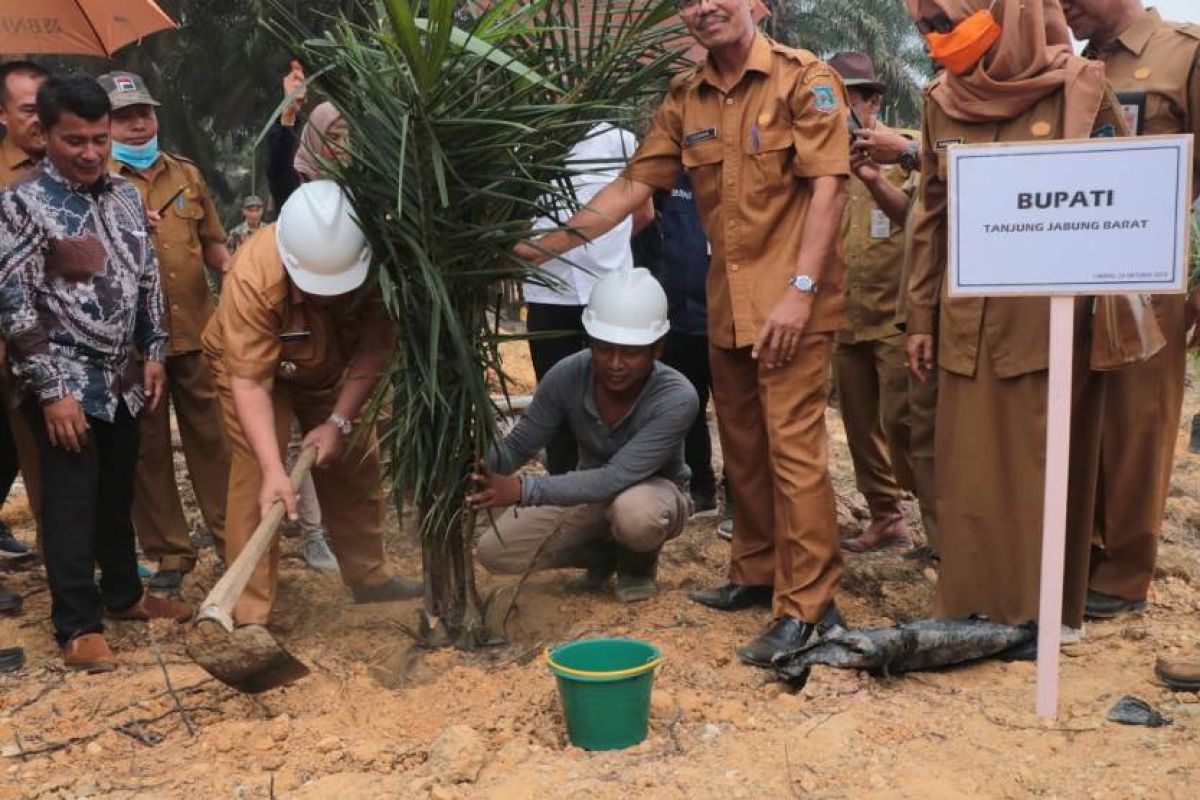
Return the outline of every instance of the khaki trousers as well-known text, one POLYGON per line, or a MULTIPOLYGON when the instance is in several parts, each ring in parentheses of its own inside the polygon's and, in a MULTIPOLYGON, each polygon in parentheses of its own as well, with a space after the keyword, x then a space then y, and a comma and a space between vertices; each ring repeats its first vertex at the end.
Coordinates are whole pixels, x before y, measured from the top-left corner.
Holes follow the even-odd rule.
POLYGON ((644 554, 657 551, 669 540, 679 536, 691 512, 690 499, 672 482, 664 478, 651 478, 620 493, 609 502, 564 507, 548 506, 509 509, 496 519, 495 527, 487 530, 479 539, 476 558, 490 573, 511 575, 545 569, 602 567, 612 564, 616 546, 644 554))
POLYGON ((834 372, 842 416, 859 491, 866 497, 902 498, 905 490, 915 490, 913 472, 909 454, 909 432, 905 417, 908 389, 908 373, 902 333, 883 339, 836 345, 834 357, 834 372))
MULTIPOLYGON (((337 559, 342 579, 347 586, 376 585, 390 578, 383 546, 384 505, 379 450, 373 429, 359 439, 347 439, 347 448, 336 461, 312 472, 332 551, 337 559)), ((230 464, 226 526, 226 557, 230 562, 237 557, 261 520, 258 499, 262 479, 259 466, 237 418, 228 379, 219 363, 213 366, 230 450, 230 464)), ((276 379, 272 394, 277 440, 281 456, 285 453, 294 418, 298 422, 305 433, 328 419, 338 397, 338 387, 321 391, 306 390, 276 379)), ((279 552, 277 536, 270 552, 260 562, 232 613, 238 624, 266 624, 277 593, 279 552)))
POLYGON ((174 408, 190 479, 200 511, 221 552, 225 536, 226 491, 229 473, 229 458, 216 390, 208 361, 201 352, 169 356, 166 363, 167 395, 153 413, 143 412, 139 420, 140 452, 135 479, 133 518, 136 534, 147 557, 158 562, 160 569, 190 571, 195 564, 196 554, 190 543, 190 529, 183 511, 175 475, 168 400, 174 408))
POLYGON ((727 479, 734 501, 734 528, 729 579, 739 585, 774 585, 773 613, 776 617, 789 616, 816 623, 831 602, 842 572, 834 495, 828 471, 828 437, 824 419, 828 400, 832 334, 804 335, 790 364, 769 371, 751 356, 751 348, 727 349, 710 346, 713 392, 727 479))
MULTIPOLYGON (((936 428, 938 511, 941 539, 936 614, 947 618, 981 614, 1001 623, 1018 624, 1038 619, 1045 464, 1046 413, 1048 372, 1042 371, 1001 379, 994 372, 985 335, 982 339, 974 378, 940 370, 936 428)), ((1099 464, 1100 429, 1104 408, 1105 374, 1087 370, 1086 335, 1077 335, 1073 389, 1063 608, 1063 624, 1078 629, 1082 624, 1099 464)), ((1076 314, 1086 326, 1089 316, 1081 311, 1076 314)))
POLYGON ((1179 429, 1186 369, 1185 297, 1181 296, 1162 296, 1153 298, 1159 322, 1168 344, 1146 362, 1114 371, 1109 375, 1101 449, 1101 473, 1096 525, 1100 547, 1092 552, 1090 587, 1098 592, 1130 600, 1146 599, 1156 564, 1158 537, 1162 526, 1179 429))
POLYGON ((936 372, 932 373, 927 383, 921 381, 909 372, 908 377, 908 402, 907 406, 908 452, 911 465, 915 493, 918 497, 923 527, 927 544, 935 549, 939 547, 939 534, 936 507, 935 438, 938 389, 936 372))
POLYGON ((40 505, 41 493, 41 460, 36 441, 27 419, 19 409, 10 407, 7 390, 0 392, 1 413, 7 413, 10 431, 16 447, 18 464, 30 509, 35 525, 38 548, 40 553, 42 535, 40 505))

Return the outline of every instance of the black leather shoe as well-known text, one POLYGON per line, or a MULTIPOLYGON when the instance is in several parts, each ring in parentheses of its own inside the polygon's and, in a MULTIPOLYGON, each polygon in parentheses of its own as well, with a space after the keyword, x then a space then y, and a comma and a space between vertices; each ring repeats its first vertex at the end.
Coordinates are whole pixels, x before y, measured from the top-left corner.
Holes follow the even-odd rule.
POLYGON ((17 670, 23 667, 26 662, 26 658, 24 650, 18 647, 0 649, 0 672, 8 672, 17 670))
POLYGON ((5 613, 14 613, 20 611, 23 603, 22 595, 14 593, 0 590, 0 612, 5 613))
POLYGON ((808 623, 795 617, 782 617, 775 620, 765 633, 747 645, 737 650, 738 657, 745 663, 760 667, 771 667, 776 657, 803 647, 813 635, 820 635, 825 631, 836 626, 844 626, 844 621, 836 606, 831 604, 817 623, 808 623))
POLYGON ((749 586, 729 583, 721 587, 689 593, 688 597, 695 602, 720 611, 737 611, 756 606, 771 608, 774 589, 770 586, 749 586))
POLYGON ((423 583, 398 576, 392 576, 381 584, 370 586, 359 585, 351 587, 355 604, 387 602, 409 599, 421 596, 423 592, 423 583))
POLYGON ((1130 600, 1105 594, 1094 590, 1088 590, 1085 605, 1085 617, 1092 619, 1111 619, 1127 613, 1139 613, 1145 610, 1146 600, 1130 600))

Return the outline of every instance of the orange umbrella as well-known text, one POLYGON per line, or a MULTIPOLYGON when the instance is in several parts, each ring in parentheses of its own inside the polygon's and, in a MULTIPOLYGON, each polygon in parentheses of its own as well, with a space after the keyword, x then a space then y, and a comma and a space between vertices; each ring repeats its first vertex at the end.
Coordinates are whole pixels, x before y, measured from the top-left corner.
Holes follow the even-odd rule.
POLYGON ((158 31, 177 28, 176 23, 151 0, 0 0, 0 54, 72 54, 109 56, 122 47, 158 31))

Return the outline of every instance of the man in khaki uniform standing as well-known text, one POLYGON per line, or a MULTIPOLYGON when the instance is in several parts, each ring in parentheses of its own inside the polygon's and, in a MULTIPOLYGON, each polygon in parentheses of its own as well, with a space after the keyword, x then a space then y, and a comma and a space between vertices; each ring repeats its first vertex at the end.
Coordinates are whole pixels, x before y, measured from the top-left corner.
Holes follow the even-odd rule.
MULTIPOLYGON (((215 309, 204 266, 223 273, 229 259, 225 233, 201 172, 189 160, 158 150, 158 124, 155 108, 158 104, 137 74, 116 71, 99 77, 113 106, 112 127, 114 170, 137 186, 152 221, 170 337, 170 354, 166 363, 169 389, 198 506, 220 549, 224 536, 226 495, 229 465, 215 385, 201 350, 201 332, 215 309)), ((163 403, 140 421, 141 444, 133 511, 135 529, 147 557, 159 561, 158 572, 149 582, 152 589, 175 590, 196 559, 176 485, 168 407, 163 403)))
MULTIPOLYGON (((859 491, 866 497, 871 522, 861 536, 842 542, 842 548, 855 553, 911 544, 901 501, 905 490, 914 487, 908 455, 905 418, 908 374, 903 337, 895 325, 904 247, 904 225, 909 207, 910 171, 899 165, 879 165, 863 154, 854 156, 851 163, 854 175, 848 186, 848 203, 841 223, 846 265, 846 327, 838 333, 834 361, 840 406, 859 491)), ((866 53, 845 52, 835 55, 829 63, 842 77, 853 114, 851 132, 874 129, 884 86, 876 78, 874 65, 866 53)))
MULTIPOLYGON (((1153 575, 1180 422, 1186 367, 1187 331, 1196 319, 1196 294, 1190 302, 1183 296, 1154 296, 1154 308, 1167 345, 1145 362, 1114 372, 1109 378, 1101 451, 1101 483, 1096 524, 1100 547, 1093 549, 1086 613, 1089 617, 1108 618, 1143 609, 1153 575)), ((1165 22, 1155 10, 1145 8, 1140 0, 1063 0, 1063 8, 1076 39, 1089 41, 1085 55, 1104 62, 1107 76, 1125 109, 1132 133, 1139 135, 1194 133, 1200 140, 1200 25, 1165 22)), ((1200 689, 1200 658, 1191 662, 1159 664, 1162 678, 1180 688, 1200 689)), ((1200 157, 1193 169, 1193 193, 1200 191, 1200 157)))
POLYGON ((844 323, 841 264, 836 247, 850 163, 845 93, 837 73, 810 53, 775 44, 754 29, 750 0, 679 0, 681 19, 709 54, 704 62, 674 78, 648 133, 624 174, 602 190, 561 229, 515 248, 518 256, 537 262, 598 236, 646 202, 655 189, 669 191, 685 167, 692 179, 697 207, 713 248, 707 287, 710 365, 726 471, 736 506, 728 584, 690 595, 695 601, 724 612, 771 604, 774 620, 765 633, 738 651, 739 659, 765 667, 777 653, 805 644, 822 626, 838 618, 833 598, 841 573, 833 489, 828 475, 828 438, 824 423, 833 335, 844 323))
MULTIPOLYGON (((1086 611, 1089 617, 1108 618, 1143 609, 1153 573, 1178 433, 1183 399, 1189 321, 1185 296, 1157 296, 1152 301, 1167 344, 1148 361, 1114 372, 1109 379, 1101 452, 1101 487, 1096 525, 1101 545, 1093 553, 1086 611)), ((1104 62, 1108 78, 1125 109, 1132 133, 1140 135, 1200 133, 1200 26, 1165 22, 1156 11, 1144 9, 1141 0, 1064 0, 1063 6, 1075 37, 1089 42, 1084 55, 1104 62)), ((1200 180, 1194 177, 1193 192, 1200 190, 1200 180)), ((1193 175, 1200 177, 1199 160, 1193 175)))
MULTIPOLYGON (((913 490, 918 497, 925 543, 909 553, 907 557, 930 561, 937 561, 939 537, 936 510, 936 484, 934 462, 937 391, 936 373, 931 370, 920 378, 910 370, 907 379, 907 393, 905 410, 902 414, 905 430, 902 437, 913 480, 913 490)), ((907 326, 907 289, 912 269, 914 222, 920 216, 923 206, 916 190, 920 182, 921 147, 918 141, 877 122, 873 129, 858 132, 852 148, 852 158, 860 152, 879 164, 899 164, 910 173, 904 190, 911 200, 904 232, 904 250, 895 323, 898 330, 905 331, 907 326)))
MULTIPOLYGON (((6 134, 0 145, 0 191, 33 174, 45 154, 46 138, 37 117, 35 95, 48 76, 44 69, 30 62, 17 61, 0 66, 0 124, 4 125, 6 134)), ((39 493, 40 465, 36 443, 25 419, 10 403, 9 369, 6 362, 4 342, 0 339, 0 507, 5 503, 19 470, 22 476, 31 510, 40 535, 39 493)), ((30 556, 31 550, 14 536, 6 524, 0 520, 0 559, 18 559, 30 556)), ((22 596, 0 589, 0 612, 16 612, 22 605, 22 596)))

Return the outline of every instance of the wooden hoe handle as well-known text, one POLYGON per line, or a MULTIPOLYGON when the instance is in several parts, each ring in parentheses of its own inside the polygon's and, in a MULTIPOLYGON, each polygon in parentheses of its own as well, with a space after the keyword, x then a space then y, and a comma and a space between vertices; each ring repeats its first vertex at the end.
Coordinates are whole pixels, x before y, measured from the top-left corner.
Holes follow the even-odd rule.
MULTIPOLYGON (((285 504, 279 499, 271 506, 242 550, 204 600, 196 621, 213 620, 229 631, 233 630, 232 610, 258 564, 270 548, 274 540, 276 532, 285 515, 285 504)), ((297 491, 314 464, 317 454, 316 447, 305 447, 300 454, 290 476, 293 489, 297 491)))

